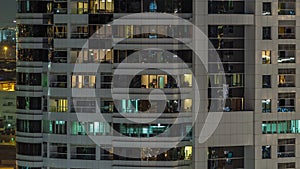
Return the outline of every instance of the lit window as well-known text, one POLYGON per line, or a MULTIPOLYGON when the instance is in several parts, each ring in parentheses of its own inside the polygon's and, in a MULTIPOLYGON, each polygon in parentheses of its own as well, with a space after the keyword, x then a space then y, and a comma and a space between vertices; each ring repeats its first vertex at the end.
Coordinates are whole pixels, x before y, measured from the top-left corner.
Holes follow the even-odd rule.
POLYGON ((278 39, 295 39, 296 35, 295 37, 296 27, 296 21, 279 20, 278 23, 278 39))
POLYGON ((67 112, 68 110, 68 101, 67 99, 59 98, 50 98, 49 103, 49 109, 47 109, 51 111, 49 112, 67 112))
POLYGON ((263 50, 262 53, 262 64, 271 64, 271 51, 269 50, 263 50))
POLYGON ((278 72, 278 87, 295 87, 296 72, 295 69, 279 69, 278 72))
POLYGON ((96 80, 96 76, 94 75, 72 75, 72 88, 95 88, 96 80))

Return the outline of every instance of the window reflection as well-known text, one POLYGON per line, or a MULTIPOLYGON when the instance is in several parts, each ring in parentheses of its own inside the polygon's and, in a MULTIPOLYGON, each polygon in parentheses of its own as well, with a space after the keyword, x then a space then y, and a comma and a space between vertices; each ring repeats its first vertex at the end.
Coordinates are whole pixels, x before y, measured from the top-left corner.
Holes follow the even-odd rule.
POLYGON ((296 9, 296 0, 279 0, 278 3, 278 15, 295 15, 296 11, 295 13, 296 9))

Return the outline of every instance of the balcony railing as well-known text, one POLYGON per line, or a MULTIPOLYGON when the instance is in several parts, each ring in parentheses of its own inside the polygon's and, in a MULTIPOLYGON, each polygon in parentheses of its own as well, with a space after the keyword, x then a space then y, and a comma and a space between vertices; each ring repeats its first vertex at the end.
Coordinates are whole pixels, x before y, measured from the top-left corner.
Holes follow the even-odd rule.
POLYGON ((278 33, 278 38, 281 39, 295 39, 295 33, 278 33))
POLYGON ((67 82, 50 82, 50 87, 61 88, 67 88, 67 82))
POLYGON ((279 10, 278 11, 278 15, 295 15, 295 9, 281 9, 279 10))

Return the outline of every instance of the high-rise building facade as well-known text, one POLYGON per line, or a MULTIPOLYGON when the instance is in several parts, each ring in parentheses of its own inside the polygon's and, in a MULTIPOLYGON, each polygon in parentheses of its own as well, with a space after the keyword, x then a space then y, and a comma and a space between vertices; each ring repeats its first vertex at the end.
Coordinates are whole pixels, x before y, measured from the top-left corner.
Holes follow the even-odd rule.
POLYGON ((297 112, 297 29, 297 2, 292 0, 265 1, 251 0, 184 0, 18 0, 17 19, 17 136, 17 166, 21 169, 57 168, 74 169, 111 168, 115 169, 154 168, 195 168, 200 169, 243 168, 247 169, 276 168, 300 168, 298 147, 299 119, 297 112))

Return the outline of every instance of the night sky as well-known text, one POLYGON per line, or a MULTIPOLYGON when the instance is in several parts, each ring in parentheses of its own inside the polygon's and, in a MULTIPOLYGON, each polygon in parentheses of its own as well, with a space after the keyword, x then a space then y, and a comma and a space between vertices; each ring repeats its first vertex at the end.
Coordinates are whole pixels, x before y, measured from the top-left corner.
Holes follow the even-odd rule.
POLYGON ((16 7, 16 0, 0 0, 1 3, 0 8, 0 27, 7 26, 14 26, 13 20, 15 19, 16 7))

